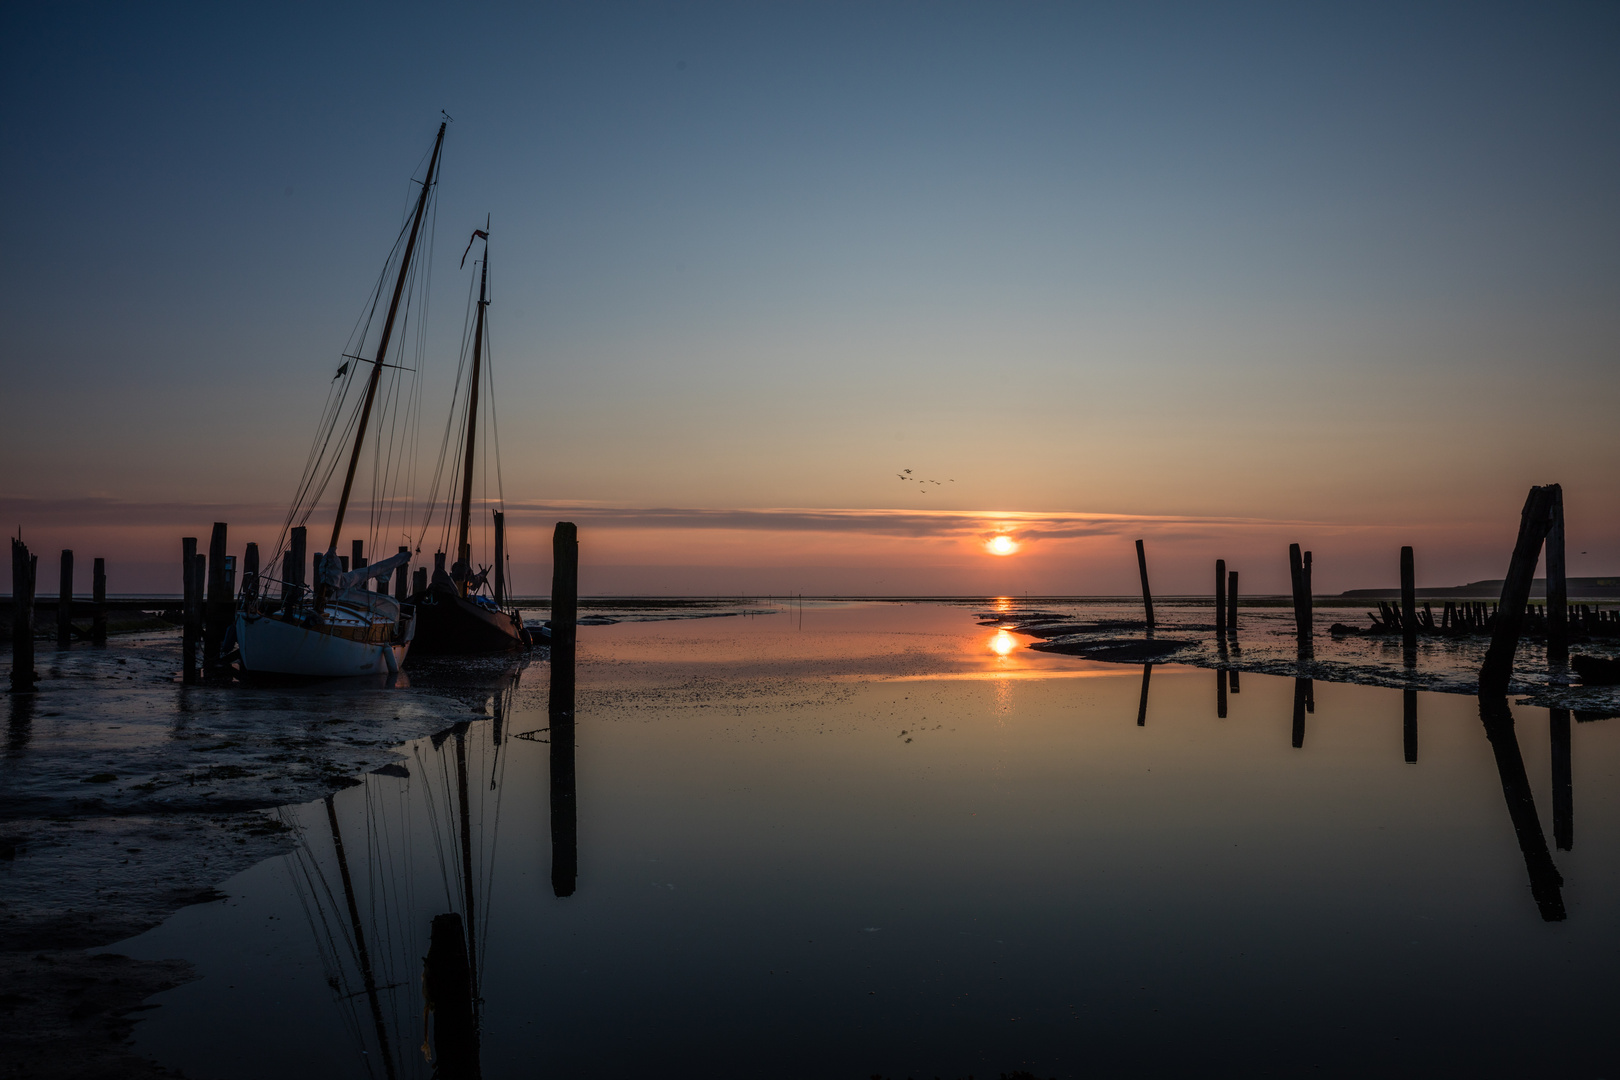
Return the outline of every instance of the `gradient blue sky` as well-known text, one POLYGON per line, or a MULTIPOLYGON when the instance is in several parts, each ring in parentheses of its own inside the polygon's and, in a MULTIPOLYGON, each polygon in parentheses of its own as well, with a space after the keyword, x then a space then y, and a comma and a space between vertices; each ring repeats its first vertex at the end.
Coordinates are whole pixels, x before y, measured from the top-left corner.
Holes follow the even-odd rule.
POLYGON ((3 17, 7 166, 0 174, 4 507, 45 547, 80 546, 87 505, 105 521, 152 522, 142 558, 167 559, 168 534, 199 533, 226 503, 237 521, 274 520, 291 492, 330 373, 395 231, 442 107, 451 114, 437 221, 428 415, 443 415, 469 273, 455 268, 468 229, 494 215, 495 342, 508 499, 533 504, 527 544, 566 507, 964 511, 971 520, 939 562, 873 515, 822 528, 785 514, 783 532, 614 519, 595 587, 721 592, 745 564, 751 591, 790 591, 813 565, 828 591, 881 591, 886 567, 918 572, 914 591, 991 591, 1016 562, 1032 592, 1129 590, 1134 517, 1200 521, 1164 558, 1201 589, 1206 553, 1254 543, 1254 580, 1284 588, 1286 542, 1313 529, 1348 538, 1318 574, 1325 586, 1370 584, 1405 528, 1422 535, 1432 584, 1500 574, 1526 486, 1557 479, 1569 496, 1574 573, 1620 571, 1620 307, 1620 9, 1611 4, 816 4, 15 6, 3 17), (1117 515, 1123 556, 1056 531, 1005 561, 972 550, 998 513, 1117 515), (905 467, 957 483, 924 496, 894 478, 905 467))

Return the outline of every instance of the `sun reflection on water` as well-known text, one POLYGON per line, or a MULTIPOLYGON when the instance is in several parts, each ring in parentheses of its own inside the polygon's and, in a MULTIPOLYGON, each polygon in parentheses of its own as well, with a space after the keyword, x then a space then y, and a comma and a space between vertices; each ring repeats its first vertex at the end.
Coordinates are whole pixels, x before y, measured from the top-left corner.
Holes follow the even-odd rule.
POLYGON ((1005 630, 1000 630, 988 640, 988 647, 1000 657, 1006 657, 1018 647, 1017 639, 1005 630))

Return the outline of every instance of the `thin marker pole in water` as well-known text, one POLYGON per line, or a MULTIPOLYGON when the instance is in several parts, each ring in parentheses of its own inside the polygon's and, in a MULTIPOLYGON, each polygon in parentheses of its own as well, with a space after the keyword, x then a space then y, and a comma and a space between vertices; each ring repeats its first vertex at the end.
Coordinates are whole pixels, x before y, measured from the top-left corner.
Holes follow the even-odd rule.
POLYGON ((1239 575, 1237 571, 1230 571, 1228 575, 1227 602, 1227 629, 1235 638, 1237 629, 1238 587, 1239 575))
POLYGON ((1145 557, 1144 545, 1142 539, 1137 539, 1135 543, 1145 609, 1145 616, 1146 626, 1151 629, 1155 626, 1155 620, 1153 606, 1145 557))

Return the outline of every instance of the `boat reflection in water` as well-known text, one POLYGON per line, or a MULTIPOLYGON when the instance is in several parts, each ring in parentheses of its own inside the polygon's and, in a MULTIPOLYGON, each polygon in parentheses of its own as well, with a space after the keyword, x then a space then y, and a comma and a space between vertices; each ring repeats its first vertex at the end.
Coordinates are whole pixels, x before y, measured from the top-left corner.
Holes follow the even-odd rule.
POLYGON ((413 1075, 412 1033, 420 1029, 420 1060, 445 1080, 480 1077, 480 974, 487 948, 488 902, 498 858, 496 845, 504 786, 509 717, 523 668, 520 663, 501 676, 487 703, 489 722, 460 722, 415 745, 409 763, 386 766, 363 782, 363 811, 340 813, 337 797, 327 796, 318 822, 305 807, 282 808, 282 822, 302 835, 291 861, 296 890, 322 962, 326 985, 364 1059, 380 1063, 383 1076, 413 1075))

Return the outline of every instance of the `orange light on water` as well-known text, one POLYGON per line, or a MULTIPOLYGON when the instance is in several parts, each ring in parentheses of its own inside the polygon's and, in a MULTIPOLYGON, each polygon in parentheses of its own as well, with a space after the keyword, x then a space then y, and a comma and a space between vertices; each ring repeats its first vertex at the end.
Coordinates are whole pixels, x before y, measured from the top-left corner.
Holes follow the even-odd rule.
POLYGON ((1011 537, 1003 534, 994 537, 986 544, 987 548, 993 555, 1004 556, 1015 553, 1020 545, 1011 537))
POLYGON ((1005 657, 1018 647, 1017 638, 1003 629, 991 637, 988 643, 990 650, 1001 656, 1005 657))

